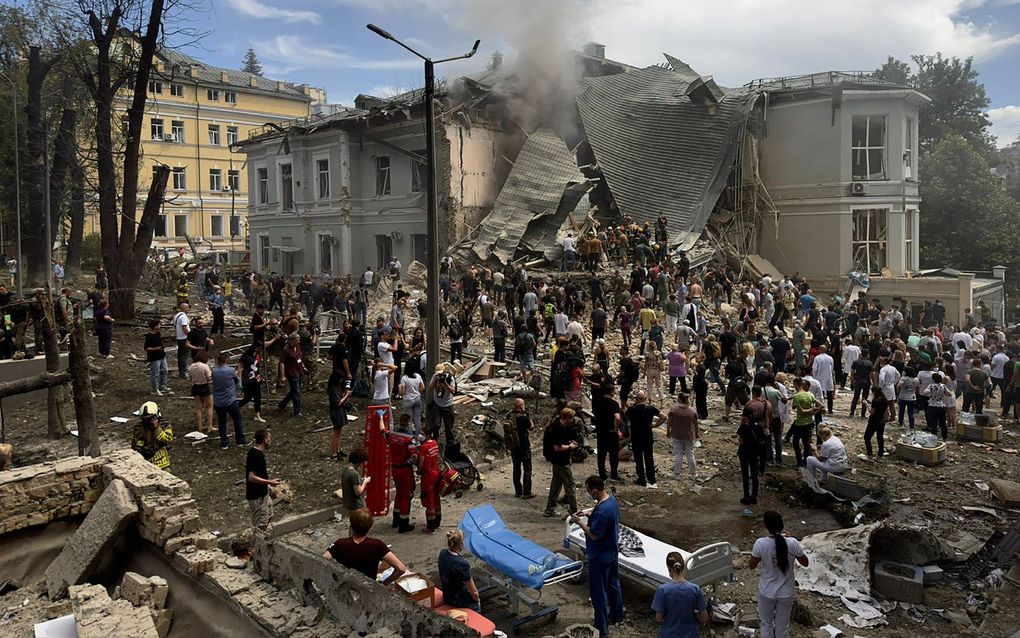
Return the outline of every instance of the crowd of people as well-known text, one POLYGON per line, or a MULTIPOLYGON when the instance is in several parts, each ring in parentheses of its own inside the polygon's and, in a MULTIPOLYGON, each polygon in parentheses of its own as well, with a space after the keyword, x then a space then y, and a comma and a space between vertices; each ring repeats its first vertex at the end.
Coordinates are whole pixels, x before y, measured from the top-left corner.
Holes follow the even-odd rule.
MULTIPOLYGON (((415 299, 399 285, 400 262, 387 268, 394 283, 388 311, 367 324, 369 305, 378 306, 377 276, 370 267, 357 279, 320 281, 250 273, 235 284, 213 269, 199 282, 200 305, 214 317, 210 332, 184 295, 172 323, 178 345, 176 374, 190 380, 198 431, 211 431, 215 412, 221 448, 229 447, 227 417, 233 420, 235 444, 247 445, 241 409, 251 404, 256 421, 262 422, 263 385, 296 418, 303 416, 308 382, 318 363, 319 313, 329 313, 337 330, 325 349, 329 372, 324 392, 333 429, 328 457, 344 464, 340 479, 353 536, 333 544, 326 554, 348 565, 369 542, 364 493, 371 479, 361 469, 372 450, 343 451, 343 432, 356 395, 373 405, 392 405, 396 425, 385 433, 393 465, 393 528, 408 533, 415 493, 419 490, 429 533, 441 527, 441 499, 438 492, 440 434, 449 446, 459 439, 454 402, 458 389, 453 369, 469 353, 512 364, 509 373, 549 395, 556 405, 548 414, 532 415, 524 398, 512 401, 503 437, 510 456, 515 497, 533 499, 532 436, 541 436, 541 451, 551 470, 544 516, 559 519, 563 505, 593 540, 608 538, 620 514, 602 516, 616 486, 622 484, 621 462, 634 461, 635 485, 654 490, 662 478, 653 456, 657 431, 673 446, 673 481, 697 480, 696 452, 704 419, 731 424, 737 437, 736 456, 742 478, 742 505, 757 505, 760 477, 770 467, 794 465, 823 482, 828 474, 845 472, 853 457, 834 422, 837 392, 850 398, 848 414, 868 419, 862 441, 865 457, 885 455, 885 427, 892 423, 906 431, 922 428, 945 441, 962 412, 981 413, 997 398, 1000 417, 1016 416, 1020 403, 1020 344, 980 306, 954 325, 937 299, 912 314, 907 304, 889 305, 867 296, 822 298, 802 276, 740 275, 717 261, 693 269, 685 253, 666 254, 664 219, 653 228, 628 225, 564 240, 562 271, 533 273, 521 264, 501 269, 442 260, 440 319, 451 366, 438 361, 433 376, 426 378, 425 298, 415 299), (242 351, 239 370, 215 346, 227 313, 250 309, 250 343, 242 351), (594 454, 597 471, 584 488, 597 502, 594 513, 578 509, 573 468, 594 454), (708 396, 715 386, 723 405, 710 415, 708 396)), ((762 628, 780 635, 788 621, 794 560, 807 564, 799 545, 780 543, 781 518, 770 512, 764 522, 772 535, 756 543, 752 567, 762 564, 762 628)), ((615 572, 602 555, 590 555, 596 624, 602 634, 623 615, 615 572)), ((681 560, 667 565, 677 584, 656 595, 653 611, 669 626, 671 605, 685 606, 684 623, 702 622, 703 605, 684 583, 681 560)), ((166 354, 157 320, 144 340, 153 395, 168 393, 166 354)), ((478 598, 459 560, 458 538, 450 537, 445 571, 461 575, 449 585, 469 608, 478 598)), ((269 486, 262 458, 272 438, 261 429, 249 454, 249 486, 269 486)), ((248 492, 254 527, 264 529, 270 519, 262 488, 248 492)), ((380 548, 363 555, 388 562, 395 574, 404 568, 396 557, 380 548)))

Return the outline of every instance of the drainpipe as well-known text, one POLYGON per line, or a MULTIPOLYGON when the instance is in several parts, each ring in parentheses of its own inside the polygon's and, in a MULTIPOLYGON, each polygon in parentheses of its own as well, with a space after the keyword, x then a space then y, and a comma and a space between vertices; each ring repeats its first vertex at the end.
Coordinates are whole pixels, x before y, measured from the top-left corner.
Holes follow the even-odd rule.
MULTIPOLYGON (((199 97, 200 90, 197 78, 195 84, 196 91, 195 96, 195 116, 197 133, 196 142, 197 176, 197 190, 199 205, 199 225, 200 231, 199 236, 204 237, 204 203, 202 191, 202 167, 201 144, 200 108, 199 97)), ((194 236, 195 234, 193 230, 189 228, 189 234, 194 236)), ((199 255, 195 255, 196 261, 199 255)))

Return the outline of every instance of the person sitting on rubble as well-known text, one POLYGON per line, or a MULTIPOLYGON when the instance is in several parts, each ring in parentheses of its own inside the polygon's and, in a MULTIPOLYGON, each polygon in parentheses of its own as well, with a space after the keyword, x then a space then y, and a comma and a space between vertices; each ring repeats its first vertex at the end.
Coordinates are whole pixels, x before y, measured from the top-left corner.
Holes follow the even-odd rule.
POLYGON ((829 473, 842 474, 848 467, 847 453, 845 446, 839 438, 833 434, 830 428, 826 426, 820 426, 817 431, 822 442, 819 449, 815 455, 807 457, 806 462, 808 470, 813 473, 817 469, 820 473, 820 481, 824 483, 827 479, 829 473))
POLYGON ((325 559, 333 559, 345 567, 356 570, 374 581, 377 577, 380 562, 384 562, 392 567, 391 574, 381 583, 385 586, 392 584, 406 572, 406 565, 390 550, 388 545, 380 539, 368 537, 368 533, 373 525, 374 520, 368 509, 359 509, 350 514, 350 536, 337 539, 322 555, 325 559))
POLYGON ((173 440, 173 432, 169 422, 164 421, 157 404, 151 401, 143 403, 139 411, 140 419, 132 432, 132 449, 138 452, 146 459, 162 470, 169 471, 170 464, 169 447, 173 440))

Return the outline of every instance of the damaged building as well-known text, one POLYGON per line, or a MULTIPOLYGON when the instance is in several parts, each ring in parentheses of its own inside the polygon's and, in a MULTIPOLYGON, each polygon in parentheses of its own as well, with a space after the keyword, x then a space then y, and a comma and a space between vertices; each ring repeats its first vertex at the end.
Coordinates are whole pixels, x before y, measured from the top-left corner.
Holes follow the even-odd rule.
MULTIPOLYGON (((929 99, 914 89, 884 81, 862 72, 833 72, 759 80, 727 89, 669 54, 661 64, 640 68, 607 59, 603 45, 590 43, 574 54, 574 79, 523 118, 520 105, 530 99, 528 80, 496 56, 486 71, 459 78, 441 91, 437 131, 437 169, 443 249, 461 262, 498 266, 558 260, 562 237, 629 219, 640 225, 666 217, 672 251, 686 250, 694 266, 718 257, 742 272, 803 275, 819 293, 858 293, 867 280, 870 296, 888 303, 915 305, 940 297, 954 320, 983 299, 1001 317, 1002 276, 919 269, 918 111, 929 99)), ((254 266, 291 273, 356 273, 367 265, 382 266, 395 254, 404 264, 424 258, 424 132, 420 91, 385 100, 359 95, 355 108, 332 117, 265 132, 240 145, 254 165, 249 216, 254 266)))

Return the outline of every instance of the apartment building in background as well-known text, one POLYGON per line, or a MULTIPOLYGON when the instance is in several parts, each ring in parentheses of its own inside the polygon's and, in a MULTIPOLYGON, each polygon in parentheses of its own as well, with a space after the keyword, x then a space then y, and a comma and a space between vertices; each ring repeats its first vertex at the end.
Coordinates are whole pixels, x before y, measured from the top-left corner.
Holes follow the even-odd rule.
MULTIPOLYGON (((313 87, 273 80, 236 70, 215 67, 176 51, 165 49, 157 53, 156 66, 151 79, 142 130, 138 211, 143 207, 154 167, 161 163, 170 166, 171 173, 161 214, 154 235, 153 247, 174 250, 188 247, 187 237, 191 239, 198 253, 228 251, 232 260, 240 260, 247 251, 248 180, 244 154, 231 151, 231 146, 248 138, 251 130, 309 115, 313 104, 326 103, 325 91, 313 87)), ((92 211, 86 223, 86 232, 99 232, 98 213, 92 211)), ((130 96, 125 96, 118 104, 126 111, 130 96)))

